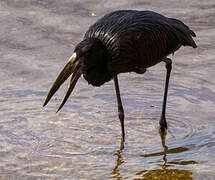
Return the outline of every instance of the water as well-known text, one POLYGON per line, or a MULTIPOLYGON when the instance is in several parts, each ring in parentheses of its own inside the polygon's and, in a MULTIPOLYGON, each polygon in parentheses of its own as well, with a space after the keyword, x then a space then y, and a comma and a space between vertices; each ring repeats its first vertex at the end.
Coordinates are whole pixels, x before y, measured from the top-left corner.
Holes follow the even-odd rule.
POLYGON ((60 1, 54 0, 0 0, 0 83, 0 175, 1 179, 157 179, 214 179, 215 155, 215 82, 214 78, 215 20, 215 4, 214 0, 198 1, 193 0, 184 2, 178 1, 124 1, 72 1, 66 0, 60 1), (118 119, 115 92, 112 81, 99 88, 88 86, 84 79, 80 79, 72 95, 60 113, 56 114, 55 112, 60 103, 67 85, 60 90, 46 108, 42 108, 43 102, 52 83, 68 57, 72 54, 74 46, 80 41, 87 28, 100 17, 106 13, 117 9, 150 9, 182 20, 196 32, 198 48, 182 48, 171 57, 174 61, 170 83, 167 110, 167 119, 169 127, 165 143, 161 141, 158 131, 158 122, 160 115, 164 88, 165 72, 164 64, 160 64, 151 68, 143 75, 132 73, 119 75, 120 88, 125 111, 126 142, 123 151, 120 147, 120 124, 118 119))

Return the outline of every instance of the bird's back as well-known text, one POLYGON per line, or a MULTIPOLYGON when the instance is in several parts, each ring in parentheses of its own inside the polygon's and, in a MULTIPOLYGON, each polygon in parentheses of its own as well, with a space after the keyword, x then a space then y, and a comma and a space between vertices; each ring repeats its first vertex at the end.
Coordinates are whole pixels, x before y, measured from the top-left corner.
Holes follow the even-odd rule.
POLYGON ((164 58, 168 55, 174 52, 183 45, 188 46, 197 47, 191 36, 195 36, 194 32, 187 26, 179 20, 166 17, 157 13, 150 11, 148 11, 120 10, 122 11, 116 11, 106 15, 91 26, 85 35, 85 38, 98 38, 103 44, 105 48, 107 55, 107 65, 110 73, 113 76, 119 73, 135 71, 136 72, 144 72, 145 69, 160 62, 164 58))

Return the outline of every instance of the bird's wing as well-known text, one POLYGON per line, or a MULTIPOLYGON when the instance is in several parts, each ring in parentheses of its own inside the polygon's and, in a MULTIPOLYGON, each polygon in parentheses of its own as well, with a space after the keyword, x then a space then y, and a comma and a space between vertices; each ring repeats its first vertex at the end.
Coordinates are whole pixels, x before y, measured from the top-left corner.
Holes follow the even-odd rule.
POLYGON ((171 19, 157 13, 150 11, 140 11, 125 10, 121 11, 117 11, 109 14, 98 20, 95 24, 90 27, 84 38, 93 37, 100 39, 106 48, 109 59, 108 60, 108 65, 111 72, 125 72, 134 71, 137 66, 141 67, 144 69, 153 65, 159 62, 168 55, 175 52, 182 45, 190 45, 194 47, 194 40, 192 43, 192 36, 194 33, 185 25, 179 21, 171 19))

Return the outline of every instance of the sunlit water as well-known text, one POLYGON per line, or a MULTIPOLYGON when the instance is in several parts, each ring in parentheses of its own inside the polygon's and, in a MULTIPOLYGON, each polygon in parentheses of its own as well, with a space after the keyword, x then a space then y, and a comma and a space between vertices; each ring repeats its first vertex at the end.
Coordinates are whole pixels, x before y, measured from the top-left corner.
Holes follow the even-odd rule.
POLYGON ((0 178, 5 179, 155 179, 215 179, 214 169, 215 165, 215 82, 214 78, 215 40, 215 4, 214 0, 200 1, 191 0, 185 3, 178 1, 147 1, 143 2, 135 1, 91 1, 23 0, 1 0, 0 5, 0 125, 0 178), (116 9, 150 9, 183 20, 196 32, 198 49, 182 48, 172 57, 174 61, 170 83, 167 110, 167 119, 169 127, 166 138, 166 143, 162 142, 158 130, 158 123, 160 115, 163 96, 165 75, 165 67, 162 63, 150 69, 143 75, 132 73, 119 75, 120 88, 125 111, 126 142, 123 150, 120 144, 121 131, 117 113, 116 98, 112 81, 99 88, 88 86, 84 79, 80 79, 70 99, 60 113, 56 114, 55 112, 61 101, 67 84, 60 90, 46 108, 42 108, 43 102, 52 83, 68 57, 72 54, 73 48, 81 39, 87 27, 102 15, 116 9))

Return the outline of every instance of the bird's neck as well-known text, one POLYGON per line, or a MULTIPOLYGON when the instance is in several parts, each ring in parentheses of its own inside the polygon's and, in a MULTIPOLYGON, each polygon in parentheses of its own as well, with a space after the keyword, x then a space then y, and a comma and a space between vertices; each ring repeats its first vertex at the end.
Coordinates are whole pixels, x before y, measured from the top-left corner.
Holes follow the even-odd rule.
POLYGON ((80 59, 83 73, 84 77, 88 82, 90 84, 94 86, 100 86, 111 79, 111 77, 108 72, 107 65, 107 57, 105 48, 100 40, 96 38, 87 38, 78 44, 75 50, 81 57, 80 59))

